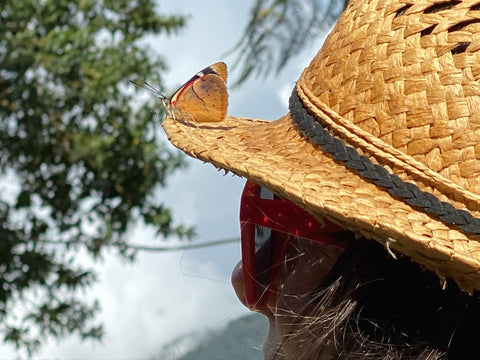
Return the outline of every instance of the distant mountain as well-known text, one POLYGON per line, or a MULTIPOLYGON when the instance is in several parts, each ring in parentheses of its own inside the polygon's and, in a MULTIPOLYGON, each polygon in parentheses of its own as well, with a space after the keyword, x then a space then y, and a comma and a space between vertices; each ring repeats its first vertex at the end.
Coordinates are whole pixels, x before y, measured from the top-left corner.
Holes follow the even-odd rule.
POLYGON ((153 357, 152 360, 256 360, 263 360, 262 346, 268 329, 268 323, 265 317, 259 314, 251 314, 229 322, 223 330, 214 331, 207 335, 191 334, 185 335, 165 347, 159 357, 153 357), (188 347, 190 350, 183 355, 179 356, 176 349, 188 347))

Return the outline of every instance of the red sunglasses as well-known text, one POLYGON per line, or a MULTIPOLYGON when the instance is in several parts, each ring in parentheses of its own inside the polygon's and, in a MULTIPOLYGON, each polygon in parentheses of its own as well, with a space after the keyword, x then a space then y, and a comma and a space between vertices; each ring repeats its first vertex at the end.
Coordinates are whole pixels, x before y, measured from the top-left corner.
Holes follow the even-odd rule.
POLYGON ((345 231, 346 230, 326 219, 322 224, 304 210, 293 203, 275 196, 271 191, 248 180, 242 193, 240 214, 243 276, 246 302, 249 309, 254 310, 264 307, 271 295, 277 292, 280 285, 277 275, 284 263, 287 247, 292 238, 303 238, 341 248, 347 247, 347 241, 339 241, 337 236, 331 234, 345 231))

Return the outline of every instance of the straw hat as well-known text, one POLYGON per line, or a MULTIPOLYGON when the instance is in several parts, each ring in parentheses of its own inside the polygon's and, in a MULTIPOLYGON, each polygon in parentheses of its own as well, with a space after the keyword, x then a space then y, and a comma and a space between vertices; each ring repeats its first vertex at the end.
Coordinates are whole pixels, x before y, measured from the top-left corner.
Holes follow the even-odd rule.
POLYGON ((480 7, 479 1, 411 0, 382 0, 366 1, 352 0, 318 53, 302 74, 292 92, 289 114, 273 122, 228 116, 222 122, 197 124, 181 119, 165 119, 163 126, 171 142, 189 155, 247 178, 300 205, 314 216, 325 217, 358 234, 378 241, 436 272, 441 279, 452 278, 468 293, 480 288, 480 7))

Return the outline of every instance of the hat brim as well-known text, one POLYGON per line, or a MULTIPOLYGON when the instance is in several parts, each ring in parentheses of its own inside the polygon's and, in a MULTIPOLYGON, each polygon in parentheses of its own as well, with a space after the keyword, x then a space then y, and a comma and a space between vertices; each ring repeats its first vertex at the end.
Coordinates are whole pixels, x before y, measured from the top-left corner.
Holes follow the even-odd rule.
POLYGON ((180 119, 166 118, 162 125, 172 144, 189 155, 253 181, 268 188, 278 195, 295 203, 317 217, 324 217, 359 235, 376 240, 388 247, 408 256, 414 261, 436 272, 441 279, 453 278, 462 289, 469 292, 480 288, 480 244, 462 232, 451 228, 440 221, 411 207, 338 163, 320 149, 306 140, 297 130, 290 117, 287 115, 275 121, 268 121, 228 116, 224 121, 217 123, 194 124, 180 119))

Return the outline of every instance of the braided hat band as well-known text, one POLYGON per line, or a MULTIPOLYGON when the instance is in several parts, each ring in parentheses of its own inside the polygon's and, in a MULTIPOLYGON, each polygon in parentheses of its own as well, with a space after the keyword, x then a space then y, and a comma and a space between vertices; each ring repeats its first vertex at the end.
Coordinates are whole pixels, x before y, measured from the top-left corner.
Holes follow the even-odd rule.
POLYGON ((457 207, 462 208, 466 206, 473 211, 480 211, 480 51, 480 3, 476 1, 422 1, 352 1, 321 49, 299 81, 300 95, 311 111, 322 111, 331 122, 332 132, 342 138, 344 130, 348 141, 366 140, 362 143, 354 143, 354 147, 367 151, 381 163, 389 166, 401 177, 415 177, 419 187, 427 187, 439 197, 450 202, 458 201, 457 207))
POLYGON ((329 154, 337 161, 343 164, 346 168, 354 171, 365 179, 384 189, 394 197, 404 201, 411 206, 439 219, 447 225, 457 227, 468 235, 475 235, 480 241, 480 220, 467 211, 457 209, 448 202, 441 201, 434 195, 428 192, 421 191, 415 184, 404 181, 397 175, 389 173, 383 166, 375 164, 367 157, 359 154, 355 148, 348 146, 342 141, 334 137, 304 108, 295 88, 290 98, 290 113, 294 122, 302 133, 314 144, 321 147, 324 152, 329 154))
POLYGON ((441 278, 451 277, 467 292, 480 288, 480 1, 410 0, 352 0, 322 47, 298 81, 290 99, 290 114, 272 122, 228 116, 221 122, 193 124, 186 119, 165 119, 163 126, 171 142, 189 155, 245 177, 292 201, 320 219, 324 217, 359 235, 373 239, 411 257, 415 261, 436 272, 441 278))

